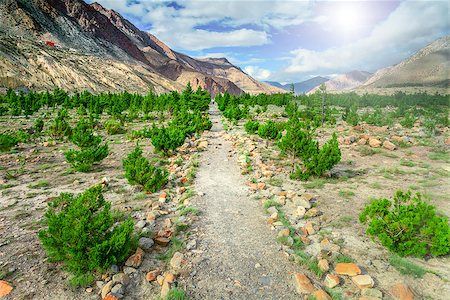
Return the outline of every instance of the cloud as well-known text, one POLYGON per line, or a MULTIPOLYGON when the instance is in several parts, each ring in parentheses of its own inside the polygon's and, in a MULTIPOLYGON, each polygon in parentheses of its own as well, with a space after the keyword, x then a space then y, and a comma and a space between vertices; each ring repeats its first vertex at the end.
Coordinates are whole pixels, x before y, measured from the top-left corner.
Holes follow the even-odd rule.
POLYGON ((138 19, 140 23, 148 28, 151 32, 170 46, 180 50, 196 51, 218 47, 245 47, 265 45, 270 43, 270 36, 268 32, 272 30, 281 30, 289 26, 298 25, 308 21, 315 22, 317 18, 312 15, 311 4, 307 1, 260 0, 256 1, 252 0, 243 1, 239 0, 221 1, 181 0, 172 1, 158 0, 96 0, 107 8, 113 9, 127 16, 138 19), (212 24, 220 24, 219 28, 210 26, 212 24))
POLYGON ((244 69, 245 72, 249 75, 258 80, 266 80, 270 78, 271 74, 271 73, 269 70, 261 68, 257 66, 246 66, 244 69))
POLYGON ((313 73, 323 74, 342 73, 355 69, 369 71, 373 71, 386 66, 397 63, 411 54, 440 37, 449 30, 448 11, 448 5, 446 1, 406 1, 401 3, 397 9, 392 12, 386 20, 375 27, 369 36, 344 46, 331 48, 321 51, 317 51, 300 48, 291 52, 292 58, 287 67, 275 75, 279 78, 303 77, 313 73))

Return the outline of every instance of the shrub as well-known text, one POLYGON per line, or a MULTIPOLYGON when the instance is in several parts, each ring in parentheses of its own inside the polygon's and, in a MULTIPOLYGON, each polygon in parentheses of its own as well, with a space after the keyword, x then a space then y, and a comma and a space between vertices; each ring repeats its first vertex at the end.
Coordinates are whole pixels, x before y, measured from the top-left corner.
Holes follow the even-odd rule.
POLYGON ((74 275, 70 282, 76 285, 81 284, 89 284, 93 279, 92 272, 102 272, 106 270, 113 264, 120 264, 129 256, 136 246, 136 239, 133 233, 133 222, 130 218, 123 222, 117 222, 110 212, 111 204, 104 199, 100 186, 95 186, 76 196, 68 193, 62 193, 53 201, 49 204, 49 208, 45 215, 45 220, 48 228, 40 231, 38 235, 48 255, 52 261, 63 262, 66 269, 74 275))
POLYGON ((17 145, 19 141, 18 140, 15 136, 7 134, 0 134, 0 151, 8 151, 13 147, 17 145))
POLYGON ((165 127, 159 128, 153 127, 151 135, 152 135, 151 140, 153 145, 157 151, 162 151, 165 155, 169 155, 170 151, 175 151, 179 147, 183 145, 185 138, 185 132, 182 130, 174 126, 165 127))
POLYGON ((49 135, 54 138, 59 139, 63 138, 65 136, 70 136, 72 131, 70 126, 66 120, 68 117, 67 111, 65 109, 61 109, 58 113, 57 117, 55 118, 49 128, 49 135))
POLYGON ((270 120, 264 124, 260 124, 258 130, 258 135, 262 138, 266 139, 267 140, 275 140, 281 138, 281 133, 275 122, 274 122, 270 120))
POLYGON ((37 118, 35 122, 33 127, 34 127, 35 132, 38 133, 42 132, 44 127, 44 122, 41 118, 37 118))
POLYGON ((120 134, 125 132, 125 130, 119 121, 112 119, 105 122, 105 126, 106 132, 110 135, 120 134))
POLYGON ((74 144, 80 148, 79 150, 72 149, 64 153, 66 159, 77 171, 84 172, 88 172, 94 163, 99 162, 108 156, 109 150, 107 144, 99 145, 102 141, 101 137, 93 135, 92 125, 86 119, 81 119, 74 129, 70 139, 74 144))
POLYGON ((156 192, 168 183, 168 171, 151 165, 149 161, 142 156, 142 152, 141 148, 137 145, 135 149, 123 160, 123 165, 125 172, 125 176, 130 184, 138 184, 143 186, 145 191, 150 192, 156 192))
POLYGON ((419 193, 412 197, 410 190, 407 192, 397 191, 392 202, 391 200, 383 198, 375 200, 363 209, 359 216, 360 223, 368 224, 367 234, 378 238, 382 245, 391 251, 403 256, 412 255, 412 256, 423 257, 429 254, 433 256, 445 255, 449 253, 450 249, 450 229, 447 218, 436 216, 435 207, 423 201, 419 193))
POLYGON ((246 122, 244 126, 246 132, 250 134, 254 134, 258 132, 258 129, 260 125, 259 122, 255 121, 252 121, 250 120, 246 122))

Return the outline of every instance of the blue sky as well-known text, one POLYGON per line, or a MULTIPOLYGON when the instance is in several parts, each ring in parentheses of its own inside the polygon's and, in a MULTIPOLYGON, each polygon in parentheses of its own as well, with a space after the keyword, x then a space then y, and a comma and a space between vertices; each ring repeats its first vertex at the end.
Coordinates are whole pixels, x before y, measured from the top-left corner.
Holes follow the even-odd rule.
POLYGON ((353 70, 360 70, 373 72, 380 68, 395 64, 440 37, 449 34, 449 2, 421 0, 342 1, 258 0, 237 1, 187 0, 180 1, 148 0, 96 0, 105 7, 116 10, 142 30, 149 31, 175 50, 196 57, 226 57, 258 80, 272 80, 286 83, 302 81, 318 75, 330 77, 353 70))

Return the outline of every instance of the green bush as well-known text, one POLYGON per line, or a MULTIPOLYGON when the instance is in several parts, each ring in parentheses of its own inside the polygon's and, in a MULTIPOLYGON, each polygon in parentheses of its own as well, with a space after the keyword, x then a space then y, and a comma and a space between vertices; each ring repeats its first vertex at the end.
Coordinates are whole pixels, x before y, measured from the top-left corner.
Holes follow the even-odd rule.
POLYGON ((63 138, 65 136, 70 136, 72 132, 72 130, 70 126, 66 120, 68 117, 67 111, 65 109, 61 109, 58 113, 57 117, 54 119, 49 128, 49 135, 54 138, 59 139, 63 138))
POLYGON ((88 172, 91 168, 93 164, 99 162, 108 156, 109 151, 108 144, 100 145, 102 141, 101 137, 93 135, 92 125, 86 119, 81 119, 77 124, 77 125, 74 129, 70 139, 74 144, 80 148, 79 150, 72 149, 64 153, 66 159, 77 171, 84 172, 88 172))
POLYGON ((17 145, 19 141, 18 140, 15 136, 7 134, 0 134, 0 151, 8 151, 13 147, 17 145))
POLYGON ((275 140, 281 138, 281 132, 279 128, 276 123, 270 120, 263 124, 260 124, 258 128, 258 135, 262 138, 268 140, 275 140))
POLYGON ((175 151, 179 147, 183 145, 185 138, 185 132, 181 129, 174 126, 165 127, 157 128, 155 126, 152 130, 151 137, 152 146, 153 145, 157 151, 162 151, 165 155, 169 155, 171 151, 175 151))
POLYGON ((125 129, 124 128, 119 121, 112 119, 105 122, 105 128, 106 132, 110 135, 120 134, 125 133, 125 129))
POLYGON ((40 231, 38 235, 50 259, 57 262, 63 262, 66 269, 73 274, 71 283, 75 285, 87 285, 93 281, 93 272, 104 272, 113 264, 121 264, 136 247, 136 239, 133 233, 133 222, 130 218, 123 222, 118 222, 112 215, 110 209, 112 205, 103 198, 101 186, 95 186, 76 196, 68 193, 62 193, 53 201, 49 204, 49 208, 45 215, 45 220, 48 227, 40 231))
POLYGON ((447 255, 450 250, 450 229, 447 218, 436 216, 435 207, 423 201, 419 193, 412 197, 410 190, 407 192, 397 191, 394 197, 393 201, 383 198, 375 200, 363 209, 359 216, 360 223, 368 224, 367 234, 378 238, 382 245, 391 251, 403 256, 412 256, 423 257, 429 254, 433 256, 447 255))
POLYGON ((260 125, 259 122, 255 121, 252 121, 250 120, 246 122, 244 126, 246 132, 250 134, 254 134, 258 132, 258 129, 260 125))
POLYGON ((142 156, 142 152, 141 148, 137 145, 135 149, 123 160, 123 165, 125 172, 125 176, 130 184, 138 184, 143 186, 145 191, 150 192, 156 192, 168 183, 168 171, 151 165, 148 159, 142 156))
POLYGON ((36 133, 39 133, 43 131, 44 126, 44 122, 41 118, 37 118, 35 122, 33 127, 36 133))

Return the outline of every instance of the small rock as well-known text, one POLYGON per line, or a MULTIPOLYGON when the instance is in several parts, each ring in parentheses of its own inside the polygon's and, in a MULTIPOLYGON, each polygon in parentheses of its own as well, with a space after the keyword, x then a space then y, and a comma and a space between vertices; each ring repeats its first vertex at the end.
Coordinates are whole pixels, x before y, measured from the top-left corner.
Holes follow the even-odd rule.
POLYGON ((296 210, 296 215, 298 218, 302 218, 304 217, 306 212, 306 208, 302 206, 298 206, 296 210))
POLYGON ((383 147, 388 150, 392 151, 396 149, 396 148, 395 144, 394 144, 389 141, 385 140, 383 143, 383 147))
POLYGON ((162 299, 166 299, 167 295, 169 294, 170 288, 170 284, 166 282, 164 282, 161 289, 161 297, 162 299))
POLYGON ((96 281, 96 286, 101 290, 105 284, 103 281, 96 281))
POLYGON ((158 270, 154 270, 149 272, 146 274, 146 280, 149 281, 155 281, 160 273, 160 271, 158 270))
POLYGON ((320 211, 315 207, 314 207, 310 209, 306 212, 305 216, 310 217, 315 217, 319 215, 320 215, 320 211))
POLYGON ((122 294, 122 296, 125 292, 125 289, 123 285, 121 284, 117 284, 111 289, 111 293, 122 294))
POLYGON ((138 221, 135 225, 135 226, 137 229, 141 229, 145 227, 146 226, 146 222, 145 220, 142 220, 138 221))
POLYGON ((301 294, 309 294, 313 292, 314 292, 315 289, 311 282, 307 276, 301 273, 294 273, 294 281, 295 287, 298 293, 301 294))
POLYGON ((156 237, 155 240, 156 244, 160 245, 161 246, 165 247, 170 243, 170 239, 169 238, 161 237, 156 237))
POLYGON ((310 202, 302 198, 296 197, 293 200, 294 204, 297 206, 301 206, 307 209, 310 209, 311 207, 311 206, 310 202))
POLYGON ((110 293, 105 297, 101 299, 106 300, 118 300, 124 296, 122 295, 118 295, 111 293, 110 293))
POLYGON ((277 236, 280 237, 286 237, 290 235, 290 230, 286 228, 283 229, 279 231, 277 236))
POLYGON ((255 267, 257 269, 261 267, 261 264, 257 263, 256 262, 255 267))
POLYGON ((367 289, 362 289, 361 294, 362 296, 371 297, 375 298, 382 299, 383 295, 383 294, 380 290, 372 288, 365 288, 367 289))
POLYGON ((276 207, 272 206, 268 208, 267 211, 268 213, 272 215, 272 214, 277 213, 278 213, 278 209, 277 211, 276 207))
POLYGON ((321 271, 323 272, 327 272, 329 269, 329 264, 327 260, 325 259, 320 259, 318 262, 318 266, 321 271))
POLYGON ((84 290, 88 293, 92 293, 93 292, 93 288, 91 287, 89 287, 84 290))
POLYGON ((305 228, 309 236, 310 235, 311 235, 315 233, 315 230, 312 223, 311 222, 307 222, 309 223, 306 223, 305 228))
POLYGON ((139 247, 145 250, 148 250, 152 248, 154 244, 154 241, 150 238, 145 237, 141 237, 139 240, 138 245, 139 243, 139 247))
POLYGON ((346 275, 353 276, 361 274, 361 270, 360 269, 356 264, 352 263, 337 263, 336 266, 335 270, 337 274, 342 275, 346 275))
POLYGON ((10 294, 13 289, 13 287, 7 281, 1 280, 0 281, 0 297, 3 297, 10 294))
POLYGON ((164 274, 164 278, 163 282, 172 283, 175 281, 175 278, 174 274, 170 273, 166 273, 164 274))
POLYGON ((340 281, 339 277, 335 275, 331 274, 327 274, 324 281, 324 285, 329 288, 333 288, 338 285, 339 285, 340 281))
POLYGON ((136 253, 129 257, 125 263, 126 266, 136 268, 140 266, 142 262, 144 254, 144 252, 141 248, 137 248, 136 253))
POLYGON ((135 268, 131 267, 124 267, 123 270, 125 274, 129 274, 134 273, 137 271, 135 268))
POLYGON ((112 279, 114 285, 115 284, 119 283, 125 286, 129 284, 130 280, 129 276, 127 274, 123 273, 117 273, 119 274, 114 275, 112 279))
POLYGON ((395 300, 412 300, 414 299, 414 295, 410 288, 405 284, 400 283, 391 287, 390 292, 390 293, 395 300))
POLYGON ((197 245, 197 241, 195 240, 191 240, 187 243, 186 248, 188 250, 196 249, 197 245))
POLYGON ((380 147, 382 143, 381 142, 381 141, 375 138, 370 138, 369 141, 369 145, 374 148, 376 148, 380 147))
POLYGON ((119 271, 119 267, 117 265, 113 264, 114 265, 111 265, 110 269, 109 273, 110 271, 110 274, 117 274, 119 271))
POLYGON ((310 201, 315 199, 315 196, 313 194, 307 193, 303 193, 301 197, 305 200, 309 202, 310 202, 310 201))
POLYGON ((106 297, 111 290, 112 286, 113 286, 113 282, 111 281, 110 281, 104 285, 101 291, 101 293, 102 299, 106 297))
POLYGON ((367 140, 362 138, 360 139, 359 139, 357 143, 360 145, 366 145, 367 144, 367 140))
POLYGON ((318 290, 314 292, 313 295, 314 296, 316 300, 329 300, 333 299, 324 291, 322 290, 318 290))
POLYGON ((358 276, 354 276, 350 279, 352 279, 353 283, 359 287, 360 289, 371 288, 374 286, 374 281, 371 277, 370 275, 356 275, 358 276))
POLYGON ((206 149, 208 146, 208 141, 200 141, 198 144, 197 148, 200 149, 206 149))
POLYGON ((182 267, 181 266, 184 256, 183 254, 179 252, 175 252, 170 262, 170 265, 173 269, 178 270, 182 267))

